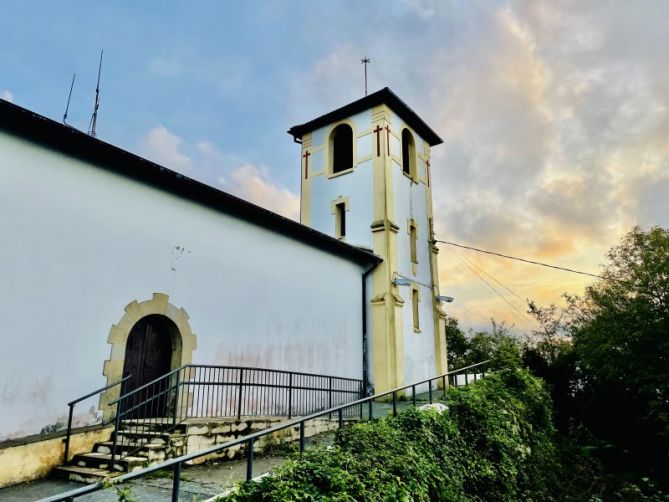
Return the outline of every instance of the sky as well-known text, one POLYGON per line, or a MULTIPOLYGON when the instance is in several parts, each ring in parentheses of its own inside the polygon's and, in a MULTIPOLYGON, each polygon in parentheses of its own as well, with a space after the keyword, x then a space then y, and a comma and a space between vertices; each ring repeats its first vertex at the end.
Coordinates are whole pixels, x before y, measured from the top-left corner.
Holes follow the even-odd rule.
MULTIPOLYGON (((99 138, 297 220, 299 210, 300 150, 285 130, 363 96, 363 73, 360 57, 369 57, 369 92, 388 86, 407 103, 446 141, 431 151, 436 234, 438 238, 595 273, 601 272, 607 250, 635 225, 669 227, 669 20, 669 2, 664 0, 552 1, 402 0, 337 1, 275 0, 234 2, 220 0, 119 2, 4 0, 0 9, 0 97, 61 121, 73 72, 76 76, 68 123, 86 131, 92 110, 99 53, 104 48, 98 132, 99 138)), ((481 329, 493 316, 519 335, 537 326, 525 313, 528 298, 542 305, 561 302, 562 293, 581 294, 591 279, 441 245, 439 257, 441 293, 456 298, 446 309, 467 328, 481 329)))

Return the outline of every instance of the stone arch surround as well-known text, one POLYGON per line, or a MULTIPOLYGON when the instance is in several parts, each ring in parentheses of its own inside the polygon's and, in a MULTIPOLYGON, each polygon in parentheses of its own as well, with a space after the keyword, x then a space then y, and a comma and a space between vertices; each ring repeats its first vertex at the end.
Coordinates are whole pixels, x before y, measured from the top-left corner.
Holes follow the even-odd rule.
MULTIPOLYGON (((140 302, 134 300, 125 307, 125 312, 120 321, 111 327, 107 340, 111 347, 110 358, 104 361, 103 372, 108 385, 120 380, 122 376, 127 340, 134 325, 141 319, 147 316, 156 314, 164 316, 171 320, 178 329, 180 337, 175 337, 171 365, 173 369, 192 362, 192 355, 197 346, 197 336, 193 333, 189 324, 189 316, 183 308, 179 308, 169 303, 169 295, 162 293, 153 293, 152 299, 140 302)), ((107 404, 120 396, 120 385, 117 385, 101 394, 99 406, 105 420, 113 417, 113 408, 107 404)))

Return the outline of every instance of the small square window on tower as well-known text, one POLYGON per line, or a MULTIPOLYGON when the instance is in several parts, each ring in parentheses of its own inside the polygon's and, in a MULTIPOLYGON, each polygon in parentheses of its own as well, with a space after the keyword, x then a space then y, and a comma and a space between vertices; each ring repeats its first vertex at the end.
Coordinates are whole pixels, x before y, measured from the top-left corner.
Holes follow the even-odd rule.
POLYGON ((419 293, 417 287, 412 290, 412 300, 413 322, 413 327, 415 332, 420 332, 419 311, 419 293))

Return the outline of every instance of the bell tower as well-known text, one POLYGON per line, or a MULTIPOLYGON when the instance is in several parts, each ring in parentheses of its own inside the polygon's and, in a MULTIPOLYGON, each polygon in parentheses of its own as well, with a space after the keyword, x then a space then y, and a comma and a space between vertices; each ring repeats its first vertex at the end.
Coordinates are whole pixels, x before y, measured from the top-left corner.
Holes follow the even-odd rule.
POLYGON ((301 223, 353 245, 369 249, 384 260, 367 278, 367 330, 369 338, 367 354, 370 379, 377 393, 446 372, 445 315, 438 300, 439 290, 436 247, 434 243, 430 170, 430 148, 443 143, 440 137, 412 110, 387 87, 301 125, 295 126, 288 131, 301 146, 301 223))

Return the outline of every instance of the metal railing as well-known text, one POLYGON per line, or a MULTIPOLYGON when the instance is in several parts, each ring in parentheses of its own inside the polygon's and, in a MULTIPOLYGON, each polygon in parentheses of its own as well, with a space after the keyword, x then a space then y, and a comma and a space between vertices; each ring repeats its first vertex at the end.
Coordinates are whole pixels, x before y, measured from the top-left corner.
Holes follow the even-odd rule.
MULTIPOLYGON (((428 389, 428 402, 433 403, 435 393, 441 393, 443 398, 446 398, 448 385, 457 382, 457 376, 461 373, 465 375, 465 386, 470 382, 469 375, 474 368, 472 382, 486 375, 485 365, 491 361, 488 360, 388 391, 316 412, 306 416, 288 420, 277 425, 224 443, 164 461, 158 464, 119 476, 113 480, 114 485, 145 476, 151 473, 168 468, 173 468, 172 502, 178 501, 182 464, 203 456, 221 452, 239 445, 245 445, 247 462, 246 479, 253 479, 254 443, 260 438, 295 426, 299 426, 299 442, 300 454, 306 447, 305 424, 309 421, 332 415, 337 416, 339 429, 344 426, 344 416, 352 410, 359 411, 362 419, 362 411, 366 404, 368 421, 373 418, 373 405, 375 401, 390 399, 393 417, 397 414, 400 395, 411 388, 414 404, 416 397, 416 389, 426 385, 428 389)), ((37 502, 49 502, 72 501, 76 498, 109 487, 106 483, 100 482, 42 499, 37 502)))
POLYGON ((164 437, 174 432, 189 419, 226 418, 253 416, 285 416, 289 418, 299 415, 305 415, 355 400, 363 396, 362 380, 296 372, 233 366, 185 365, 133 390, 122 391, 122 396, 108 404, 116 407, 115 428, 112 440, 110 465, 115 466, 116 461, 125 459, 145 447, 147 433, 164 437))
MULTIPOLYGON (((72 426, 74 410, 75 405, 80 402, 110 389, 127 381, 132 377, 129 375, 121 379, 78 398, 68 403, 69 410, 68 417, 68 421, 64 443, 64 463, 68 462, 70 442, 72 431, 72 426)), ((103 421, 101 425, 105 425, 114 420, 106 421, 108 422, 103 421)))

